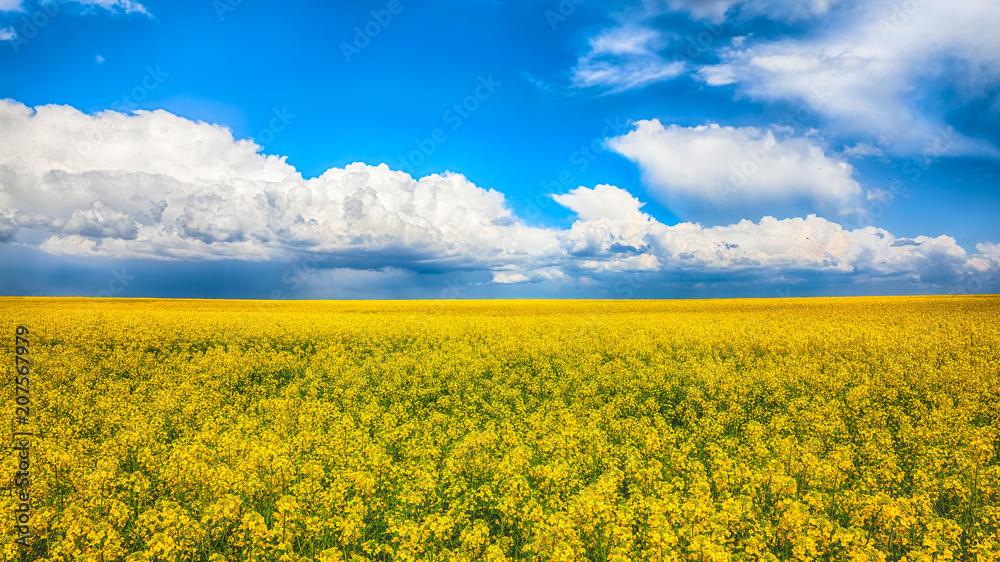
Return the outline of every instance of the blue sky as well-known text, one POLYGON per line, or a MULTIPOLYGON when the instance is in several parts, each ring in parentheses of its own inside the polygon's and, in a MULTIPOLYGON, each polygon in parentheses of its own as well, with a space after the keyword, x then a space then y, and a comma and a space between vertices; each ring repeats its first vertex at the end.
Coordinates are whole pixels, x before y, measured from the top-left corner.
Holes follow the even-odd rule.
POLYGON ((1000 8, 989 2, 811 0, 669 0, 634 2, 579 0, 306 2, 89 0, 49 2, 0 0, 0 212, 0 294, 269 298, 702 297, 999 292, 1000 66, 1000 8))

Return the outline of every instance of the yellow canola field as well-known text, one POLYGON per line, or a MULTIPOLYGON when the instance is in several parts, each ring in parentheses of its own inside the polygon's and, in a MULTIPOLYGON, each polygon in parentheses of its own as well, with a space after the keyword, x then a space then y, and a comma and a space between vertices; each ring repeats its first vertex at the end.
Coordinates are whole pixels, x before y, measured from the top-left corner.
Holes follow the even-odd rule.
MULTIPOLYGON (((15 544, 13 478, 18 462, 11 446, 4 457, 0 556, 5 560, 178 561, 269 560, 998 560, 1000 544, 1000 296, 682 301, 394 301, 314 302, 0 298, 4 360, 13 374, 16 325, 30 328, 31 390, 31 547, 15 544)), ((8 377, 2 409, 9 420, 15 413, 13 382, 8 377)))

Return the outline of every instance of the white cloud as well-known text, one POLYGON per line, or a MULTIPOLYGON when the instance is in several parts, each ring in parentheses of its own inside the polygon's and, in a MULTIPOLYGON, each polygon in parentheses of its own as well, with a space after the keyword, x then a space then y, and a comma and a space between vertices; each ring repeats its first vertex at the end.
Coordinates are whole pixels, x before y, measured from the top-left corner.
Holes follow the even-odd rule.
POLYGON ((988 243, 980 243, 975 247, 979 253, 970 259, 970 265, 973 270, 980 273, 990 273, 995 274, 1000 273, 1000 244, 988 243))
MULTIPOLYGON (((502 193, 477 186, 458 173, 436 174, 417 179, 382 165, 355 164, 329 170, 318 178, 305 179, 281 157, 262 155, 254 142, 234 139, 228 128, 184 119, 163 111, 87 115, 67 106, 40 106, 33 110, 13 101, 0 101, 0 243, 29 245, 55 255, 116 258, 201 261, 226 259, 259 260, 332 257, 345 270, 401 271, 422 269, 490 272, 496 284, 586 281, 620 272, 746 271, 761 275, 790 270, 916 279, 949 279, 966 270, 994 271, 1000 268, 1000 253, 995 245, 982 245, 970 256, 949 237, 900 239, 876 228, 849 230, 818 216, 778 220, 771 217, 711 228, 692 223, 666 226, 640 210, 644 203, 626 191, 613 186, 581 187, 553 197, 579 217, 567 230, 529 227, 512 214, 502 193)), ((734 128, 725 134, 748 134, 734 128)))
POLYGON ((564 271, 557 267, 552 267, 533 269, 523 269, 519 271, 515 268, 509 266, 504 269, 492 271, 492 282, 500 284, 510 284, 548 282, 554 281, 559 282, 567 279, 568 277, 564 271))
POLYGON ((727 65, 716 65, 714 66, 705 66, 698 69, 695 74, 701 78, 707 84, 711 86, 723 86, 735 83, 738 79, 734 68, 727 65))
MULTIPOLYGON (((822 15, 828 12, 838 0, 813 0, 801 2, 791 2, 787 0, 667 0, 666 5, 670 10, 685 11, 691 14, 694 18, 722 22, 729 15, 738 12, 741 17, 763 16, 786 21, 794 21, 822 15)), ((655 1, 652 5, 658 5, 655 1)))
POLYGON ((890 154, 938 156, 969 155, 1000 157, 1000 150, 990 141, 956 133, 948 124, 954 112, 979 102, 994 117, 1000 114, 1000 103, 994 99, 1000 80, 1000 7, 991 0, 970 0, 952 4, 925 0, 863 2, 859 0, 813 0, 801 3, 784 0, 646 0, 637 8, 612 14, 615 22, 593 36, 571 72, 573 87, 601 87, 612 93, 636 89, 689 72, 711 86, 736 85, 738 95, 765 101, 792 102, 800 107, 789 110, 787 122, 797 128, 812 125, 806 121, 822 118, 828 138, 857 140, 890 154), (663 55, 672 48, 684 50, 684 41, 673 30, 660 27, 660 15, 681 11, 695 19, 709 22, 701 33, 721 40, 696 45, 702 62, 717 57, 719 62, 700 66, 663 55), (793 37, 768 38, 761 33, 725 40, 724 20, 734 28, 760 17, 799 26, 793 37))
POLYGON ((95 60, 98 64, 103 64, 101 63, 105 62, 106 58, 101 55, 96 55, 95 60))
POLYGON ((938 238, 918 237, 914 246, 893 246, 896 238, 886 231, 871 227, 848 231, 837 224, 814 215, 804 218, 776 219, 766 216, 757 223, 745 220, 733 225, 705 228, 696 224, 684 223, 671 227, 665 226, 654 229, 657 245, 675 260, 692 267, 697 265, 707 269, 774 268, 804 269, 846 272, 861 272, 878 275, 907 273, 916 275, 944 264, 956 273, 965 266, 967 254, 953 239, 944 235, 938 238))
MULTIPOLYGON (((825 14, 837 0, 817 0, 795 3, 782 0, 646 0, 638 10, 626 10, 612 15, 617 22, 589 39, 587 51, 580 56, 571 74, 571 86, 578 88, 600 87, 612 93, 642 88, 651 84, 676 78, 688 70, 688 63, 662 54, 671 41, 676 39, 673 34, 654 27, 655 19, 670 11, 687 11, 692 17, 719 23, 726 19, 726 13, 739 12, 742 17, 764 16, 789 22, 825 14)), ((728 84, 734 79, 720 69, 715 71, 705 70, 711 85, 728 84)), ((747 37, 734 38, 734 45, 740 45, 747 37)))
POLYGON ((862 142, 850 147, 846 147, 843 151, 844 156, 857 158, 870 157, 880 157, 884 156, 884 151, 870 143, 862 142))
POLYGON ((7 212, 0 208, 0 243, 11 242, 15 240, 18 232, 18 226, 11 213, 7 212))
MULTIPOLYGON (((566 194, 554 196, 554 200, 575 213, 581 220, 576 221, 569 230, 560 233, 559 237, 564 247, 570 254, 582 258, 600 258, 600 260, 591 259, 580 262, 580 267, 593 270, 602 270, 617 267, 623 270, 636 269, 635 256, 626 255, 646 250, 649 246, 646 239, 652 218, 639 210, 644 204, 625 190, 609 185, 599 185, 594 188, 579 187, 566 194)), ((651 263, 648 259, 640 263, 647 265, 651 263)))
MULTIPOLYGON (((152 17, 151 13, 140 3, 133 0, 67 0, 75 5, 83 7, 84 12, 92 11, 95 7, 108 10, 115 13, 122 12, 129 14, 134 13, 152 17)), ((56 2, 47 2, 40 6, 36 5, 34 13, 23 16, 23 25, 19 23, 22 33, 27 33, 24 26, 34 26, 27 20, 37 16, 44 16, 45 20, 59 12, 60 5, 65 5, 63 0, 56 2)), ((0 16, 12 12, 26 12, 22 0, 0 0, 0 16)), ((12 41, 17 40, 19 36, 14 26, 0 27, 0 41, 12 41)), ((9 18, 0 18, 0 24, 9 22, 19 17, 9 18)), ((99 64, 104 62, 104 57, 99 55, 95 58, 99 64)), ((34 35, 30 33, 26 36, 21 38, 21 42, 34 35)), ((15 43, 15 52, 19 44, 15 43)))
POLYGON ((140 3, 132 0, 73 0, 81 5, 90 6, 96 6, 101 7, 110 11, 122 11, 126 13, 137 13, 149 16, 150 14, 146 7, 140 3))
POLYGON ((890 203, 895 197, 891 191, 879 188, 875 188, 866 190, 865 197, 866 201, 876 201, 882 203, 890 203))
POLYGON ((663 46, 658 31, 648 27, 625 24, 605 31, 589 41, 589 52, 581 56, 572 72, 571 85, 578 88, 598 87, 607 89, 611 93, 634 89, 679 76, 685 69, 684 62, 666 60, 658 52, 663 46))
POLYGON ((640 165, 648 191, 666 206, 676 208, 690 203, 755 211, 791 201, 807 200, 822 206, 841 208, 861 194, 861 188, 854 179, 852 166, 844 161, 827 155, 822 148, 806 137, 777 138, 774 131, 747 127, 725 127, 715 124, 694 127, 664 126, 656 119, 636 122, 634 130, 608 141, 608 147, 640 165))
MULTIPOLYGON (((87 7, 92 6, 102 8, 113 12, 136 13, 151 16, 147 8, 142 4, 133 0, 71 0, 73 3, 87 7)), ((4 12, 25 11, 22 0, 0 0, 0 12, 4 12)))
POLYGON ((741 0, 668 0, 665 7, 659 7, 677 11, 685 11, 691 14, 694 18, 710 20, 716 22, 724 21, 726 12, 730 10, 734 5, 738 4, 741 0))
POLYGON ((494 272, 492 280, 493 283, 504 284, 510 284, 523 283, 531 280, 525 274, 500 271, 501 272, 494 272))
POLYGON ((647 253, 616 259, 594 260, 583 260, 578 264, 583 269, 588 270, 605 272, 610 271, 614 272, 629 271, 656 271, 662 269, 662 265, 657 256, 647 253))
POLYGON ((580 187, 565 194, 551 196, 557 203, 571 210, 582 219, 587 221, 605 218, 618 222, 630 223, 637 222, 641 223, 649 220, 649 216, 638 211, 644 204, 626 191, 610 185, 599 185, 592 189, 580 187))
POLYGON ((997 150, 989 144, 949 132, 942 110, 930 108, 939 100, 923 80, 954 86, 959 103, 988 98, 1000 82, 1000 34, 994 33, 1000 24, 1000 9, 993 1, 975 0, 951 4, 917 0, 903 3, 879 2, 852 2, 822 27, 799 38, 747 41, 742 48, 722 48, 720 64, 701 68, 697 74, 710 85, 737 83, 742 91, 761 100, 786 100, 806 106, 828 120, 841 135, 862 135, 895 154, 917 154, 930 151, 934 155, 976 154, 998 156, 997 150))
POLYGON ((559 236, 571 254, 580 258, 574 265, 584 271, 758 271, 807 271, 857 275, 863 278, 895 276, 917 281, 956 279, 965 271, 973 269, 996 271, 1000 268, 1000 252, 994 244, 979 244, 978 253, 970 256, 953 238, 946 236, 901 239, 882 229, 871 227, 849 230, 836 223, 814 215, 779 220, 768 216, 757 222, 746 220, 731 225, 708 227, 690 222, 667 226, 638 211, 641 203, 626 192, 611 185, 591 189, 582 187, 556 200, 584 216, 559 236), (600 213, 593 204, 601 201, 608 202, 611 208, 607 214, 600 213))
POLYGON ((300 252, 343 253, 358 256, 365 252, 407 253, 416 259, 455 260, 486 265, 528 262, 531 257, 559 251, 554 231, 526 227, 513 219, 502 194, 477 187, 459 174, 432 175, 416 180, 404 173, 358 163, 329 170, 318 178, 306 180, 282 158, 258 154, 260 147, 247 140, 235 140, 228 128, 192 122, 163 111, 139 111, 133 116, 110 111, 91 116, 66 106, 41 106, 35 110, 10 101, 0 103, 0 141, 5 147, 0 162, 4 175, 0 203, 21 227, 42 229, 53 233, 43 249, 62 253, 82 251, 109 256, 161 259, 272 259, 300 252), (79 237, 94 238, 95 245, 81 244, 79 237))

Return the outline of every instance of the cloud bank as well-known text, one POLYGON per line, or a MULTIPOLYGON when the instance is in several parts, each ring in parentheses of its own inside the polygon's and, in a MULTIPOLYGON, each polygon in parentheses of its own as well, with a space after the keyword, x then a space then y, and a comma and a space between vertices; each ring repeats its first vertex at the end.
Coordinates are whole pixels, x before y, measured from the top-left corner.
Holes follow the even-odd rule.
MULTIPOLYGON (((970 271, 996 271, 1000 258, 995 245, 983 243, 971 254, 947 236, 900 238, 874 227, 851 230, 816 215, 779 220, 771 217, 711 227, 689 222, 667 226, 641 210, 644 203, 624 189, 609 185, 577 188, 552 197, 577 216, 569 229, 533 227, 516 216, 502 193, 475 185, 462 175, 444 172, 417 179, 383 165, 352 164, 307 180, 282 157, 261 154, 259 146, 221 126, 188 120, 163 111, 138 111, 131 115, 107 111, 92 116, 67 106, 49 105, 30 108, 8 99, 0 105, 0 244, 31 248, 54 256, 190 262, 226 260, 265 261, 335 258, 340 267, 378 271, 482 271, 496 284, 581 281, 637 271, 667 273, 706 272, 772 275, 795 272, 854 276, 857 280, 902 279, 912 283, 947 283, 970 271)), ((738 141, 768 144, 770 137, 763 131, 706 126, 687 129, 646 122, 615 145, 649 165, 651 175, 664 181, 664 189, 695 197, 712 186, 671 163, 653 164, 662 152, 695 143, 697 149, 735 163, 738 141)), ((835 199, 858 191, 847 169, 802 138, 775 139, 787 152, 766 175, 744 187, 748 193, 801 191, 814 197, 835 199), (828 180, 799 184, 781 179, 816 163, 834 168, 828 180)))

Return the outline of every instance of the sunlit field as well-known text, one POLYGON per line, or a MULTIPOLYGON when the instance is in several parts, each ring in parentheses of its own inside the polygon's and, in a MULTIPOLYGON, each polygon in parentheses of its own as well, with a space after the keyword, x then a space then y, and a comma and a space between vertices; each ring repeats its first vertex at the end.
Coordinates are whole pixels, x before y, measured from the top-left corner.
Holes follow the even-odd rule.
POLYGON ((13 431, 31 429, 30 545, 18 545, 15 524, 17 453, 8 446, 3 465, 3 560, 759 560, 998 560, 1000 548, 1000 296, 684 301, 386 301, 336 302, 44 299, 0 298, 7 380, 2 409, 13 431), (18 425, 15 417, 15 334, 18 324, 28 328, 26 356, 31 360, 30 421, 18 425))

